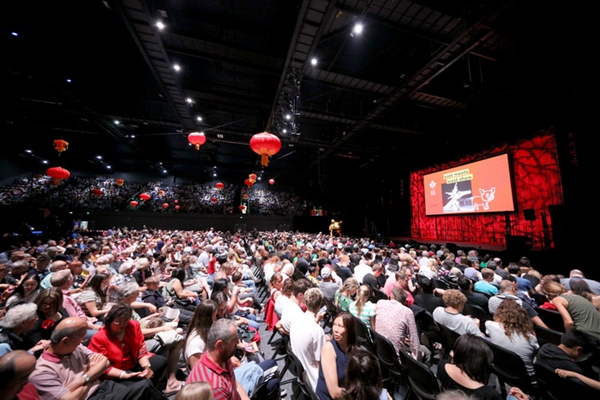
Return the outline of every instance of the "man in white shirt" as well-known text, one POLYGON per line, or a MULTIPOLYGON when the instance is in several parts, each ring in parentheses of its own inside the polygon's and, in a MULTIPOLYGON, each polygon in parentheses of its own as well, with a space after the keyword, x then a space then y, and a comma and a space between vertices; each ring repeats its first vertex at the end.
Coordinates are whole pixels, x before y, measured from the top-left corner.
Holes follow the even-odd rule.
POLYGON ((313 390, 316 389, 322 347, 326 339, 323 328, 318 324, 323 315, 319 313, 323 300, 323 295, 319 288, 310 288, 304 294, 304 301, 307 308, 306 312, 293 319, 290 326, 290 341, 293 353, 300 361, 306 373, 307 379, 313 390))
POLYGON ((306 291, 312 287, 312 283, 307 279, 299 279, 293 283, 293 292, 290 298, 291 301, 286 302, 281 313, 281 319, 277 322, 276 327, 280 332, 289 335, 292 321, 296 318, 302 316, 304 312, 301 307, 304 302, 304 295, 306 291))
POLYGON ((354 271, 354 276, 361 285, 363 283, 363 279, 365 275, 372 272, 372 267, 368 265, 366 259, 362 258, 357 266, 355 266, 354 271))

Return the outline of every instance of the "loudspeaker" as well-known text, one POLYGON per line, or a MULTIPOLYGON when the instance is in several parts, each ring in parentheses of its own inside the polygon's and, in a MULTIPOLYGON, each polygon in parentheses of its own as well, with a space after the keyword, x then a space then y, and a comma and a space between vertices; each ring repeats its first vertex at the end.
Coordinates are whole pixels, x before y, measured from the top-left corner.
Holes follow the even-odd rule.
POLYGON ((510 235, 506 237, 507 250, 514 254, 522 254, 531 249, 532 245, 532 238, 528 236, 516 236, 510 235))
POLYGON ((571 244, 566 242, 570 237, 564 234, 569 228, 568 224, 569 220, 567 217, 565 207, 562 205, 549 205, 548 209, 550 213, 551 221, 552 239, 554 243, 554 247, 558 249, 562 249, 567 247, 571 244))
POLYGON ((525 220, 528 221, 535 221, 536 219, 535 210, 533 209, 527 209, 523 210, 525 220))

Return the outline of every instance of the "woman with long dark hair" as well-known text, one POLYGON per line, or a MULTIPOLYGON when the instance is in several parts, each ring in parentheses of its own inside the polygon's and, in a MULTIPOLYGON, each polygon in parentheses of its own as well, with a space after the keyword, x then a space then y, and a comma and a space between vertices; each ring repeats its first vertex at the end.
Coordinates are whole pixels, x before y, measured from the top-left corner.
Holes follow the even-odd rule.
POLYGON ((485 343, 485 339, 475 335, 466 333, 460 336, 456 341, 454 345, 452 361, 440 360, 438 364, 437 375, 443 389, 448 390, 461 390, 468 394, 471 394, 481 400, 503 400, 500 394, 494 387, 486 386, 492 372, 493 353, 489 346, 485 343))
POLYGON ((342 398, 343 392, 342 384, 346 375, 346 371, 348 363, 348 358, 359 346, 357 340, 354 322, 354 317, 349 312, 341 312, 335 317, 332 327, 332 339, 328 341, 323 345, 319 367, 319 374, 315 393, 320 400, 325 400, 342 398))
POLYGON ((5 307, 7 309, 14 305, 34 302, 41 290, 40 285, 40 279, 37 273, 27 275, 24 279, 22 279, 18 285, 6 300, 5 307))
POLYGON ((204 352, 208 333, 213 322, 217 319, 218 305, 214 300, 206 300, 199 306, 196 309, 193 316, 188 325, 187 333, 185 343, 185 353, 184 355, 191 371, 204 352))
POLYGON ((102 273, 98 273, 89 280, 85 290, 78 295, 77 300, 78 303, 84 311, 89 317, 96 317, 100 322, 109 311, 109 309, 104 307, 106 306, 108 298, 106 293, 110 283, 111 276, 102 273))
POLYGON ((342 391, 344 400, 389 400, 393 399, 383 387, 383 380, 379 361, 375 355, 366 349, 359 348, 351 353, 348 358, 344 388, 342 391))
POLYGON ((171 298, 175 300, 175 307, 186 309, 193 311, 200 303, 199 298, 199 294, 185 288, 184 283, 186 279, 186 273, 184 269, 179 267, 172 271, 171 277, 169 281, 166 285, 166 291, 171 298))

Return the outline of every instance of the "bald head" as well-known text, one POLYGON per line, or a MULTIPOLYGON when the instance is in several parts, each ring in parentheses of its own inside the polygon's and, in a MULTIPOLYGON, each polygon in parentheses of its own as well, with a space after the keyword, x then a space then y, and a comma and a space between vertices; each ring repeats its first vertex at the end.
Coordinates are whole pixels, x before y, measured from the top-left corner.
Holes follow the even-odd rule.
MULTIPOLYGON (((64 344, 65 340, 70 339, 80 338, 84 340, 87 328, 87 322, 84 318, 78 317, 69 317, 62 320, 56 327, 51 336, 51 342, 53 347, 59 346, 64 344)), ((78 342, 77 345, 82 342, 81 341, 78 342)))
POLYGON ((8 353, 1 357, 0 358, 0 376, 4 377, 0 381, 0 398, 13 399, 23 388, 27 384, 29 375, 34 371, 36 364, 36 358, 31 354, 23 350, 15 350, 8 353))

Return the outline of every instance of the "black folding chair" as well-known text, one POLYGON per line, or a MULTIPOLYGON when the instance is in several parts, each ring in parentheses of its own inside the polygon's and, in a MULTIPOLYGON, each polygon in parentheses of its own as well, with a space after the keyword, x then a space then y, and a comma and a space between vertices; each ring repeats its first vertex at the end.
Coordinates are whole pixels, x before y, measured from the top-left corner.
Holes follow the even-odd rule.
POLYGON ((439 382, 431 369, 426 365, 413 358, 413 357, 403 350, 400 350, 399 354, 402 367, 405 369, 408 379, 408 391, 405 397, 408 400, 413 392, 420 400, 435 400, 437 395, 442 391, 439 382))
POLYGON ((375 354, 375 347, 372 340, 371 335, 367 326, 359 317, 353 316, 355 327, 357 339, 359 344, 364 347, 371 352, 375 354))
POLYGON ((514 352, 489 341, 485 341, 491 349, 493 353, 493 370, 498 379, 501 391, 504 396, 507 396, 506 385, 515 386, 531 396, 537 397, 539 389, 537 385, 535 377, 530 377, 528 373, 524 362, 522 358, 514 352))
POLYGON ((442 343, 443 346, 447 346, 447 352, 449 353, 450 350, 452 350, 456 341, 461 335, 444 325, 438 323, 437 325, 444 338, 446 339, 446 343, 442 343))
POLYGON ((540 347, 546 343, 550 343, 554 344, 558 346, 561 342, 561 340, 563 333, 561 332, 539 326, 536 325, 534 329, 535 329, 535 334, 539 343, 540 347))
POLYGON ((536 307, 535 310, 538 314, 539 317, 544 323, 547 327, 553 330, 564 333, 565 331, 564 321, 562 317, 558 311, 552 310, 536 307))
POLYGON ((463 308, 462 314, 475 318, 479 319, 480 323, 479 325, 481 332, 485 333, 485 322, 492 319, 492 318, 488 311, 478 306, 468 303, 466 303, 463 308))
POLYGON ((599 392, 593 389, 574 378, 561 378, 553 369, 542 364, 534 363, 534 371, 538 381, 539 393, 539 400, 573 400, 574 398, 581 399, 590 399, 597 398, 599 392))
POLYGON ((384 384, 390 393, 395 393, 399 385, 408 386, 408 379, 404 368, 400 363, 395 347, 389 340, 380 334, 371 329, 371 333, 376 351, 376 354, 380 363, 381 369, 384 376, 384 384))

